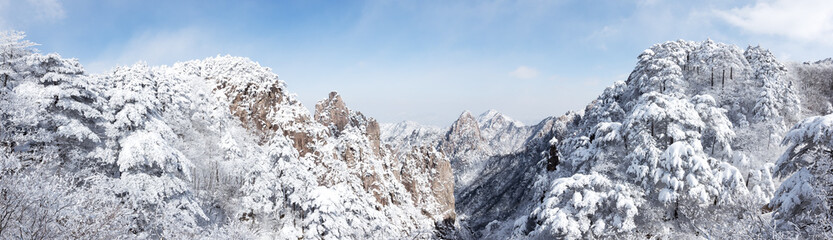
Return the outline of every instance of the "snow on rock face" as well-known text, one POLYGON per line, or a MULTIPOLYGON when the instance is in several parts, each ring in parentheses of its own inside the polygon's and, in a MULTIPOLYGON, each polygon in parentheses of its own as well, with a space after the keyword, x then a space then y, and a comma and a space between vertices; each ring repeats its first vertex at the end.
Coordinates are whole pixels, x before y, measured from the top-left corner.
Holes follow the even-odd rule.
POLYGON ((435 145, 446 131, 438 127, 424 125, 411 121, 405 121, 395 124, 385 123, 381 124, 381 137, 384 143, 390 145, 395 150, 401 148, 409 149, 412 146, 416 146, 435 145))
MULTIPOLYGON (((388 127, 389 137, 388 144, 396 147, 428 144, 439 147, 451 161, 451 167, 454 171, 454 191, 457 213, 466 228, 478 231, 494 220, 502 220, 513 216, 516 209, 525 209, 524 205, 534 176, 527 173, 536 171, 535 167, 538 159, 536 150, 523 151, 525 148, 538 149, 548 147, 539 143, 548 141, 556 124, 553 117, 534 126, 526 126, 494 110, 490 110, 476 117, 469 112, 464 112, 445 132, 443 136, 438 136, 437 130, 418 127, 414 124, 402 123, 388 127)), ((473 238, 481 235, 474 234, 473 238)))
POLYGON ((310 145, 314 138, 322 138, 320 130, 308 129, 312 124, 309 113, 294 96, 286 92, 286 84, 267 68, 261 66, 257 63, 245 58, 226 56, 216 57, 174 64, 165 70, 182 78, 195 77, 206 80, 209 84, 213 84, 215 92, 225 95, 232 113, 242 122, 244 127, 261 137, 260 142, 265 142, 269 140, 276 134, 287 135, 293 141, 293 145, 302 154, 311 153, 310 145))
POLYGON ((347 107, 340 95, 336 92, 330 92, 328 99, 320 101, 316 104, 315 118, 317 122, 330 128, 333 135, 337 136, 341 134, 348 126, 364 130, 365 135, 368 137, 372 146, 373 153, 380 157, 381 151, 381 144, 380 129, 379 125, 375 119, 366 117, 360 112, 351 112, 347 107))
MULTIPOLYGON (((409 238, 411 234, 427 232, 429 237, 436 235, 440 223, 454 220, 453 182, 450 165, 444 155, 431 146, 396 155, 381 146, 381 129, 374 119, 349 110, 335 92, 320 107, 314 118, 286 88, 286 84, 268 69, 246 58, 222 56, 157 67, 142 64, 120 67, 101 75, 86 76, 77 61, 61 59, 57 54, 41 55, 25 49, 33 45, 21 41, 22 36, 1 34, 0 74, 3 78, 0 94, 0 149, 3 153, 3 185, 10 175, 43 170, 83 188, 95 197, 71 199, 64 202, 125 202, 111 213, 109 208, 88 209, 86 216, 118 215, 119 224, 103 223, 95 226, 118 226, 124 229, 107 230, 108 236, 91 238, 267 238, 290 239, 307 238, 340 239, 409 238), (33 166, 30 162, 40 162, 43 167, 33 166)), ((90 238, 74 235, 60 238, 90 238)))
POLYGON ((456 216, 454 208, 453 181, 451 168, 447 158, 432 145, 416 145, 395 149, 381 148, 381 129, 375 119, 366 117, 360 112, 350 110, 338 94, 334 92, 317 104, 315 118, 322 124, 329 127, 332 139, 335 143, 336 157, 346 162, 351 172, 361 180, 363 188, 369 191, 381 205, 390 207, 412 205, 419 209, 421 215, 440 223, 455 222, 456 216))
POLYGON ((517 127, 523 127, 524 124, 509 117, 505 115, 494 109, 490 109, 483 113, 478 116, 477 119, 479 125, 484 128, 493 129, 501 129, 506 127, 511 124, 517 127))
MULTIPOLYGON (((741 48, 712 41, 692 42, 679 40, 655 45, 638 56, 638 64, 625 82, 618 82, 607 89, 581 113, 559 123, 568 126, 564 131, 551 131, 550 147, 532 147, 537 141, 527 141, 525 148, 538 154, 531 154, 539 163, 535 169, 525 171, 535 177, 528 195, 523 196, 528 205, 521 203, 515 215, 508 218, 501 218, 485 227, 474 227, 486 238, 515 238, 540 237, 573 238, 590 235, 602 237, 618 233, 638 234, 642 232, 654 234, 668 222, 677 222, 701 228, 713 227, 716 220, 704 220, 703 213, 718 219, 729 210, 748 208, 744 204, 760 203, 760 197, 772 194, 771 171, 756 167, 773 160, 771 154, 763 153, 759 144, 781 137, 789 123, 795 122, 800 114, 800 102, 788 78, 786 68, 768 51, 758 47, 741 48), (575 184, 576 176, 593 176, 598 185, 575 184), (632 211, 604 209, 595 206, 619 206, 617 200, 624 200, 632 211), (618 190, 607 190, 606 181, 615 182, 618 190), (565 186, 576 187, 568 196, 563 196, 565 186), (627 194, 607 199, 611 191, 627 194), (610 213, 626 213, 630 214, 621 216, 605 216, 610 213), (754 176, 754 181, 746 181, 745 176, 754 176), (551 169, 548 163, 557 163, 551 169)), ((481 201, 494 201, 492 195, 469 190, 460 190, 457 195, 465 194, 466 204, 457 203, 458 208, 464 209, 481 201)), ((724 231, 744 224, 734 221, 708 231, 724 231)), ((461 215, 478 211, 460 210, 461 215)), ((471 184, 480 188, 489 184, 471 184)), ((495 117, 494 112, 484 115, 495 117)), ((481 130, 481 136, 488 135, 481 130)))
POLYGON ((454 172, 456 189, 461 189, 466 187, 478 177, 480 171, 489 163, 489 159, 493 157, 511 154, 517 152, 523 148, 532 133, 532 129, 494 110, 489 110, 476 118, 468 111, 463 112, 457 120, 453 123, 439 143, 440 149, 450 157, 454 172))
POLYGON ((380 126, 375 120, 355 111, 351 111, 338 93, 334 92, 316 105, 316 113, 312 116, 286 89, 285 84, 269 71, 246 59, 220 57, 176 65, 169 71, 178 72, 182 78, 195 77, 210 80, 222 79, 214 89, 218 98, 229 103, 231 111, 253 135, 261 136, 262 151, 279 158, 280 165, 248 170, 255 178, 243 186, 242 199, 249 203, 236 213, 243 220, 263 221, 273 215, 293 215, 289 219, 278 222, 284 232, 293 233, 306 232, 317 236, 344 237, 404 236, 419 229, 433 229, 435 222, 454 218, 453 191, 450 168, 443 154, 410 154, 394 155, 381 146, 380 126), (303 192, 319 193, 337 191, 340 197, 332 201, 324 208, 320 199, 303 192), (286 199, 271 207, 264 199, 286 199), (293 223, 293 219, 304 220, 304 224, 293 223), (229 71, 236 74, 231 77, 223 75, 229 71), (349 208, 333 209, 346 204, 349 208))
POLYGON ((401 180, 405 187, 411 194, 413 202, 423 206, 423 211, 427 212, 430 216, 436 216, 441 217, 437 220, 456 219, 454 191, 454 186, 451 165, 441 152, 430 146, 413 147, 412 150, 397 156, 403 164, 401 173, 401 180))
POLYGON ((350 121, 350 113, 340 95, 336 92, 330 92, 328 99, 323 100, 318 102, 315 107, 315 120, 326 126, 334 127, 335 131, 343 131, 346 126, 350 121))
POLYGON ((442 145, 444 152, 464 153, 478 151, 485 151, 481 145, 485 140, 481 134, 480 128, 476 120, 469 111, 465 111, 460 116, 452 125, 446 135, 442 145))
POLYGON ((437 144, 442 130, 436 127, 424 126, 414 122, 407 121, 395 124, 382 124, 381 130, 384 142, 390 150, 393 157, 403 164, 399 177, 412 196, 413 201, 429 207, 422 210, 431 215, 441 217, 436 219, 443 220, 447 224, 456 220, 453 172, 449 161, 445 154, 437 149, 437 144))
POLYGON ((496 153, 503 154, 509 154, 521 150, 529 136, 529 132, 530 128, 526 127, 523 123, 512 119, 505 115, 495 110, 489 110, 481 114, 477 118, 483 138, 487 140, 491 148, 495 150, 496 153))

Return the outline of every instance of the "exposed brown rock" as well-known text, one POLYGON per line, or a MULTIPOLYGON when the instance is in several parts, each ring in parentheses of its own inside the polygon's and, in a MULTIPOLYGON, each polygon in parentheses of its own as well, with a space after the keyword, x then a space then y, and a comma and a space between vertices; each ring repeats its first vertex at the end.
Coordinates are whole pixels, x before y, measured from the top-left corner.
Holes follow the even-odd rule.
MULTIPOLYGON (((370 143, 369 148, 360 146, 345 146, 340 154, 334 156, 346 163, 349 168, 356 169, 355 174, 361 179, 362 187, 375 198, 383 207, 392 204, 400 204, 390 190, 384 188, 383 179, 390 180, 399 180, 410 194, 414 204, 420 208, 422 212, 438 221, 447 221, 456 219, 454 192, 454 181, 451 165, 445 155, 438 151, 434 147, 426 146, 416 148, 399 158, 402 163, 401 169, 377 169, 373 166, 367 164, 368 158, 383 159, 387 157, 381 145, 380 126, 375 119, 365 117, 361 112, 350 112, 346 104, 338 93, 332 91, 327 99, 317 102, 313 119, 322 125, 329 126, 332 136, 338 136, 349 127, 362 128, 370 143), (379 172, 391 171, 394 173, 386 177, 380 176, 379 172)), ((458 125, 455 129, 463 134, 456 135, 481 139, 476 120, 469 113, 458 125)), ((302 154, 311 151, 307 144, 313 141, 313 137, 303 133, 283 132, 294 141, 295 146, 302 154)), ((265 121, 259 126, 255 120, 266 114, 254 114, 248 115, 235 112, 237 116, 259 129, 272 129, 265 121)), ((468 139, 456 139, 462 143, 468 139)), ((268 100, 261 103, 268 104, 268 100)), ((389 163, 384 166, 389 168, 389 163)))
POLYGON ((431 180, 431 186, 432 192, 438 203, 441 207, 439 212, 443 214, 443 219, 456 219, 455 205, 453 172, 450 163, 447 159, 433 159, 433 167, 436 173, 431 180))
POLYGON ((483 140, 478 124, 477 120, 472 116, 470 112, 466 111, 453 123, 442 144, 442 149, 445 153, 460 152, 464 152, 478 150, 480 144, 483 140))
MULTIPOLYGON (((274 123, 268 118, 271 113, 275 112, 287 101, 286 94, 277 81, 272 85, 267 87, 268 91, 255 91, 253 83, 242 86, 230 85, 224 80, 218 80, 214 91, 222 91, 230 99, 230 103, 229 107, 232 114, 240 120, 244 127, 260 138, 260 142, 263 143, 267 141, 277 133, 281 133, 293 140, 293 147, 297 149, 301 155, 312 152, 308 145, 313 141, 314 137, 307 132, 281 129, 281 126, 274 123)), ((304 124, 310 120, 304 115, 298 114, 293 121, 296 124, 304 124)))
POLYGON ((370 141, 372 149, 377 157, 381 157, 382 155, 381 142, 380 129, 379 125, 375 119, 370 119, 367 124, 366 133, 370 141))
POLYGON ((343 131, 349 122, 349 117, 350 113, 340 95, 336 92, 330 92, 328 99, 320 101, 316 104, 314 119, 318 122, 326 126, 334 126, 337 132, 343 131))
POLYGON ((382 190, 378 184, 379 180, 378 176, 374 173, 367 174, 363 174, 361 177, 363 185, 366 191, 370 192, 374 196, 378 202, 384 206, 387 206, 389 203, 387 194, 382 194, 382 190))
POLYGON ((426 214, 439 220, 456 218, 454 194, 454 183, 451 166, 447 158, 440 152, 430 147, 415 147, 409 152, 403 156, 403 164, 400 173, 402 183, 411 196, 416 205, 421 207, 426 214), (427 180, 430 185, 426 186, 421 184, 419 180, 427 180))
POLYGON ((231 112, 241 120, 245 128, 255 130, 259 133, 265 134, 277 130, 267 118, 268 113, 277 105, 281 103, 283 95, 282 89, 273 86, 264 94, 257 94, 249 92, 252 84, 250 84, 243 89, 239 89, 239 86, 226 86, 223 82, 218 89, 225 89, 227 96, 232 97, 230 107, 231 112), (241 90, 243 94, 238 94, 241 90))

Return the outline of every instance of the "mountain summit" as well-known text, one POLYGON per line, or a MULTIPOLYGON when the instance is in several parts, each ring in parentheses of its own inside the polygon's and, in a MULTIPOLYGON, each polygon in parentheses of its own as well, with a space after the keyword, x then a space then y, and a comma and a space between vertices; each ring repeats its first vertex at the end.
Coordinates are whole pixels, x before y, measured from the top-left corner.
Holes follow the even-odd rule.
POLYGON ((614 83, 583 109, 547 118, 529 127, 493 109, 476 116, 466 110, 446 129, 409 122, 382 124, 347 105, 349 98, 332 91, 309 112, 272 70, 243 57, 220 56, 156 67, 143 64, 117 67, 100 75, 88 75, 77 60, 37 52, 21 33, 3 33, 0 42, 0 188, 0 238, 111 239, 131 238, 178 239, 509 239, 652 238, 830 238, 833 130, 833 65, 830 60, 802 63, 779 62, 771 52, 760 47, 742 48, 709 40, 698 42, 679 40, 654 45, 640 54, 629 78, 614 83))

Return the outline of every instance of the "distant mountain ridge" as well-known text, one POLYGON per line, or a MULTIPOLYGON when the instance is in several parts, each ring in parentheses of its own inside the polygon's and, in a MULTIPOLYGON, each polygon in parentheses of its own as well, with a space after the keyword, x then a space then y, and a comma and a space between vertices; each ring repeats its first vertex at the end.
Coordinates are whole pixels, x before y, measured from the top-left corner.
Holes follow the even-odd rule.
POLYGON ((333 92, 317 103, 311 114, 272 70, 243 57, 220 56, 155 67, 139 64, 118 67, 99 75, 87 75, 78 60, 36 52, 20 32, 0 33, 0 176, 0 238, 112 239, 129 238, 209 239, 537 239, 616 238, 829 238, 831 180, 829 176, 833 111, 833 62, 829 59, 804 63, 782 63, 763 47, 742 48, 709 40, 698 42, 679 40, 657 44, 642 52, 626 81, 616 81, 583 109, 549 117, 533 125, 526 125, 492 109, 478 115, 465 111, 447 127, 424 126, 414 122, 386 124, 347 107, 348 96, 333 92))
POLYGON ((751 46, 745 49, 712 41, 694 42, 679 40, 656 45, 640 54, 637 65, 626 81, 616 83, 581 111, 547 119, 536 125, 526 127, 503 118, 495 111, 488 111, 477 118, 466 111, 453 123, 440 143, 442 151, 450 157, 455 172, 457 209, 464 229, 477 238, 497 239, 516 238, 566 238, 618 236, 681 235, 695 236, 704 232, 730 237, 746 227, 745 223, 734 221, 715 226, 696 218, 682 220, 681 211, 692 214, 703 210, 719 217, 721 211, 739 212, 746 219, 759 217, 752 211, 766 205, 775 193, 778 180, 772 177, 774 158, 784 151, 779 142, 791 125, 803 117, 833 112, 829 91, 833 91, 833 69, 827 60, 802 64, 782 64, 766 49, 751 46), (669 207, 668 203, 680 199, 690 202, 684 207, 669 207), (699 207, 696 202, 704 202, 708 197, 716 207, 699 207), (706 166, 705 170, 685 169, 693 166, 706 166), (662 230, 661 226, 669 226, 671 230, 662 230), (588 194, 594 199, 581 199, 588 194), (675 185, 684 180, 686 185, 675 185))

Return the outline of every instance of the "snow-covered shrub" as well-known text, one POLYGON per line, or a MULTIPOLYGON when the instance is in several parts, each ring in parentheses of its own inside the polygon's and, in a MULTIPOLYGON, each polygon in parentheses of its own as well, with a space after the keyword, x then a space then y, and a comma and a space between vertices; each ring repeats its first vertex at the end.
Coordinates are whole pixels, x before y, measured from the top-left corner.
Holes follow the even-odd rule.
POLYGON ((601 175, 595 174, 588 175, 576 174, 571 177, 555 179, 542 204, 532 212, 532 218, 539 226, 535 231, 531 232, 530 236, 545 238, 578 239, 590 236, 598 237, 615 236, 631 230, 635 228, 634 218, 638 213, 639 196, 640 192, 634 189, 629 189, 627 184, 618 183, 610 180, 601 175))
POLYGON ((788 177, 777 190, 769 205, 775 212, 774 218, 780 229, 799 231, 803 234, 817 237, 819 233, 830 238, 831 205, 833 201, 833 173, 833 130, 833 115, 827 115, 808 118, 797 124, 786 134, 783 144, 788 145, 787 150, 776 163, 774 175, 778 177, 788 177))

